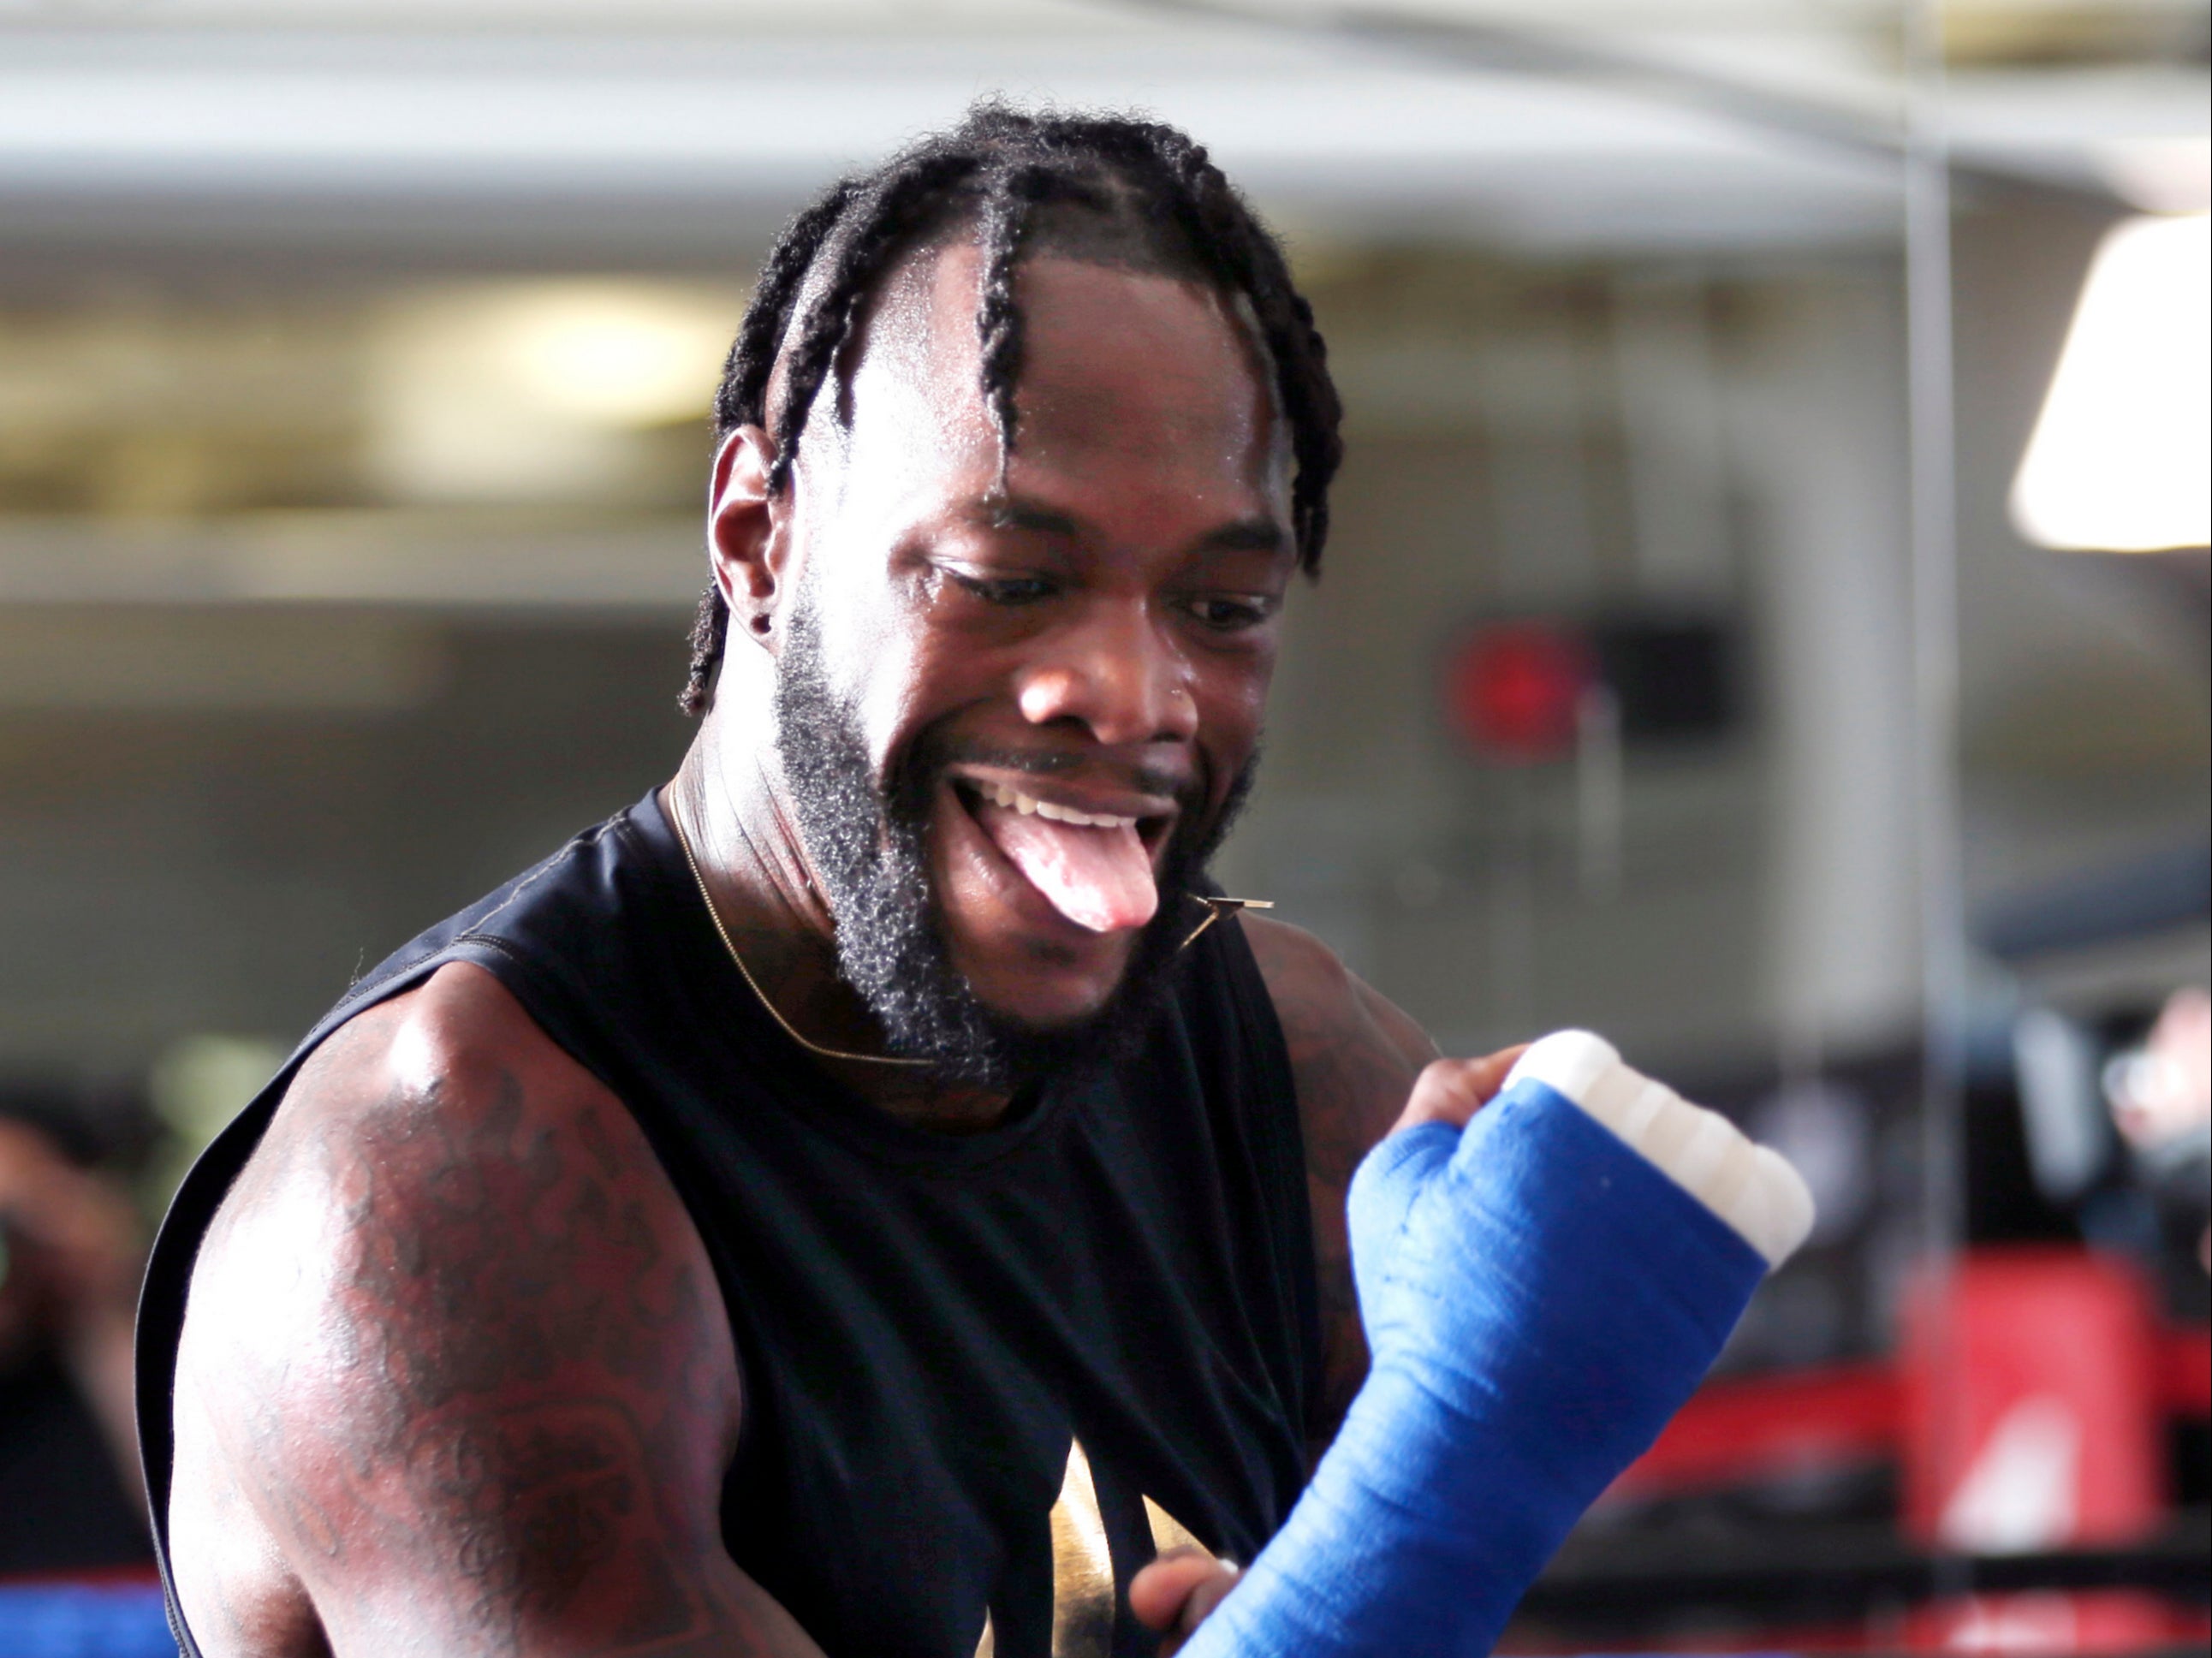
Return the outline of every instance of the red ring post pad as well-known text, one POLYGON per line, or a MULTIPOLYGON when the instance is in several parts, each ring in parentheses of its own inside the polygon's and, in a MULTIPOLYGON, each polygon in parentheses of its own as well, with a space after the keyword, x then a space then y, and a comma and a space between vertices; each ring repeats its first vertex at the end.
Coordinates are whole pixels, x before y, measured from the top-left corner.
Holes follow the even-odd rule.
POLYGON ((1184 1658, 1407 1658, 1489 1653, 1516 1605, 1585 1509, 1653 1441, 1702 1380, 1768 1269, 1763 1255, 1659 1168, 1544 1082, 1522 1077, 1462 1131, 1432 1122, 1386 1138, 1360 1165, 1348 1199, 1355 1275, 1374 1365, 1337 1438, 1287 1523, 1183 1649, 1184 1658))

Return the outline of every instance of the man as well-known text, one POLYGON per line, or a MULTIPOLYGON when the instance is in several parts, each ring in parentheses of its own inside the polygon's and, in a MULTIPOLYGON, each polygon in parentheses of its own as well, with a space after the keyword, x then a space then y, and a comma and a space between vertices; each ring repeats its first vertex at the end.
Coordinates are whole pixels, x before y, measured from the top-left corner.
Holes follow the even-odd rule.
MULTIPOLYGON (((686 702, 705 720, 671 784, 394 957, 342 1002, 187 1184, 150 1272, 142 1333, 142 1413, 167 1577, 187 1654, 1133 1654, 1202 1616, 1283 1521, 1366 1363, 1348 1275, 1345 1186, 1436 1054, 1420 1032, 1306 935, 1218 903, 1203 872, 1251 776, 1287 586, 1321 558, 1339 413, 1318 338, 1275 245, 1198 149, 1160 125, 981 110, 809 208, 772 252, 728 365, 709 501, 712 568, 686 702)), ((1510 1054, 1432 1069, 1422 1109, 1462 1122, 1504 1075, 1510 1054)))

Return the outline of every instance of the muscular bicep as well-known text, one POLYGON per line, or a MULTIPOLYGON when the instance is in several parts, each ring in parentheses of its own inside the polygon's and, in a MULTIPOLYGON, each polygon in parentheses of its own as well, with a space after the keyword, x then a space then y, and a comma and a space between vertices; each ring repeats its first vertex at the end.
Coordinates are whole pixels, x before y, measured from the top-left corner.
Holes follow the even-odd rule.
POLYGON ((738 1420, 738 1373, 720 1294, 696 1230, 626 1110, 542 1036, 500 1030, 505 1010, 483 1006, 483 985, 434 983, 347 1025, 304 1072, 208 1237, 194 1280, 179 1368, 179 1407, 204 1413, 209 1446, 259 1519, 338 1655, 800 1652, 721 1548, 719 1486, 738 1420))
POLYGON ((1317 1266, 1324 1365, 1323 1420, 1315 1425, 1320 1437, 1329 1435, 1365 1376, 1368 1357, 1353 1291, 1345 1200, 1352 1175, 1364 1154, 1395 1123, 1422 1067, 1437 1056, 1437 1049, 1416 1023, 1346 969, 1331 950, 1300 930, 1252 916, 1243 920, 1277 1011, 1289 1052, 1305 1151, 1317 1266))

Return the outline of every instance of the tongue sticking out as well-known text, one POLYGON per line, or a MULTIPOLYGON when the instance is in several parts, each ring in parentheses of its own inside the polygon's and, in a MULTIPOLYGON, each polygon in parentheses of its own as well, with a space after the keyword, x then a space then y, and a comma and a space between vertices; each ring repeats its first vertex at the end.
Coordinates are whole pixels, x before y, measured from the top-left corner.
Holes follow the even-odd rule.
POLYGON ((988 803, 976 804, 975 817, 1009 859, 1068 919, 1093 932, 1104 932, 1139 926, 1151 920, 1158 904, 1151 860, 1135 827, 1077 826, 988 803))

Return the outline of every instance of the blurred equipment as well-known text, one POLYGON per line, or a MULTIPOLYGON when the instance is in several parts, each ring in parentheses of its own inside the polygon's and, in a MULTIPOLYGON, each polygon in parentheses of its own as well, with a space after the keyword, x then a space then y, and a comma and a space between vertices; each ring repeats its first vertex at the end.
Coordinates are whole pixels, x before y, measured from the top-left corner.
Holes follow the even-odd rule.
POLYGON ((1731 734, 1737 722, 1732 629, 1711 617, 1641 609, 1583 618, 1534 616, 1477 623, 1453 639, 1443 657, 1440 687, 1446 722, 1462 745, 1488 764, 1513 769, 1572 759, 1575 836, 1579 891, 1585 901, 1611 903, 1620 896, 1625 872, 1626 749, 1711 745, 1731 734))
POLYGON ((2062 1248, 2021 1245, 1971 1251, 1946 1280, 1921 1279, 1908 1307, 1902 1354, 1897 1363, 1852 1363, 1708 1384, 1615 1487, 1613 1495, 1648 1500, 1662 1491, 1711 1489, 1790 1470, 1886 1455, 1905 1459, 1907 1534, 1919 1543, 1983 1554, 2015 1554, 2071 1546, 2141 1542, 2164 1521, 2167 1493, 2156 1443, 2165 1418, 2202 1418, 2212 1411, 2212 1350, 2203 1326, 2160 1326, 2139 1272, 2119 1258, 2062 1248), (1941 1414, 1960 1402, 1936 1384, 1963 1370, 1978 1389, 1963 1406, 1971 1430, 1962 1450, 1941 1414))
POLYGON ((2099 1094, 2097 1054, 2093 1037, 2079 1023, 2048 1008, 2035 1008, 2022 1015, 2014 1026, 2013 1042, 2027 1151, 2036 1186, 2048 1200, 2061 1205, 2080 1199, 2110 1166, 2115 1145, 2112 1121, 2099 1094))
MULTIPOLYGON (((2063 1548, 2136 1544, 2157 1533, 2167 1509, 2163 1447, 2165 1406, 2194 1402, 2167 1396, 2165 1345, 2143 1275, 2122 1259, 2063 1247, 2028 1246, 1971 1251, 1945 1276, 1923 1279, 1908 1309, 1905 1357, 1905 1532, 1924 1544, 1973 1554, 2021 1554, 2063 1548)), ((2184 1376, 2194 1350, 2176 1336, 2172 1369, 2184 1376)))
POLYGON ((2188 987, 2169 997, 2143 1046, 2116 1057, 2105 1071, 2104 1089, 2119 1129, 2133 1146, 2144 1154, 2203 1140, 2212 1122, 2212 997, 2202 987, 2188 987))
POLYGON ((2164 848, 2092 870, 1988 908, 1975 925, 1978 941, 1993 954, 2011 963, 2054 951, 2074 950, 2127 939, 2196 921, 2212 913, 2212 848, 2198 841, 2164 848))
POLYGON ((177 1645, 168 1629, 159 1583, 117 1583, 100 1584, 0 1584, 0 1658, 175 1658, 177 1645))
POLYGON ((1710 617, 1626 612, 1589 620, 1541 616, 1482 623, 1467 630, 1450 647, 1445 658, 1443 694, 1447 717, 1455 732, 1478 756, 1498 763, 1526 763, 1566 758, 1589 744, 1593 723, 1609 724, 1620 742, 1632 744, 1708 742, 1730 734, 1738 715, 1732 632, 1725 623, 1710 617), (1594 720, 1591 709, 1600 701, 1612 712, 1594 720))
POLYGON ((2212 1274, 2212 997, 2203 986, 2177 989, 2167 999, 2142 1045, 2116 1055, 2102 1068, 2102 1090, 2118 1132, 2127 1143, 2135 1180, 2152 1198, 2171 1230, 2174 1221, 2194 1239, 2198 1266, 2212 1274))
POLYGON ((1452 649, 1445 666, 1445 708, 1455 728, 1476 752, 1493 760, 1525 762, 1559 758, 1572 751, 1577 738, 1578 705, 1599 677, 1594 653, 1579 631, 1548 620, 1534 619, 1479 626, 1452 649))
POLYGON ((2204 1640, 2212 1631, 2205 1602, 2203 1513, 2173 1511, 2164 1444, 2170 1423, 2201 1424, 2212 1404, 2212 1356, 2203 1326, 2161 1324, 2142 1272, 2120 1257, 2058 1246, 1971 1249, 1945 1275, 1923 1275, 1911 1297, 1896 1363, 1852 1363, 1707 1384, 1613 1489, 1613 1498, 1650 1504, 1763 1481, 1808 1481, 1826 1470, 1894 1458, 1903 1476, 1902 1527, 1826 1523, 1815 1531, 1767 1521, 1754 1531, 1704 1534, 1689 1509, 1672 1523, 1570 1547, 1522 1607, 1524 1619, 1584 1642, 1668 1620, 1706 1645, 1744 1646, 1838 1651, 1860 1649, 1887 1606, 1907 1649, 2122 1653, 2204 1640))
POLYGON ((2056 374, 2013 489, 2010 515, 2021 534, 2042 546, 2067 550, 2154 551, 2212 544, 2212 214, 2130 219, 2109 231, 2090 269, 2056 374))
POLYGON ((1771 1086, 1723 1090, 1761 1139, 1771 1139, 1862 1217, 1814 1245, 1772 1287, 1761 1325, 1614 1487, 1525 1604, 1513 1650, 1582 1650, 1617 1640, 1699 1649, 2136 1653, 2200 1643, 2211 1634, 2204 1448, 2212 1412, 2212 1341, 2205 1326, 2203 1101, 2212 1068, 2212 999, 2192 984, 2170 995, 2069 1012, 2034 1001, 1979 1046, 1969 1085, 1966 1248, 1948 1260, 1895 1246, 1893 1180, 1897 1137, 1880 1128, 1911 1096, 1917 1055, 1835 1066, 1771 1086), (1856 1277, 1870 1300, 1808 1344, 1777 1327, 1796 1298, 1848 1291, 1856 1277), (2154 1144, 2179 1167, 2193 1145, 2198 1161, 2178 1175, 2145 1153, 2154 1144))

